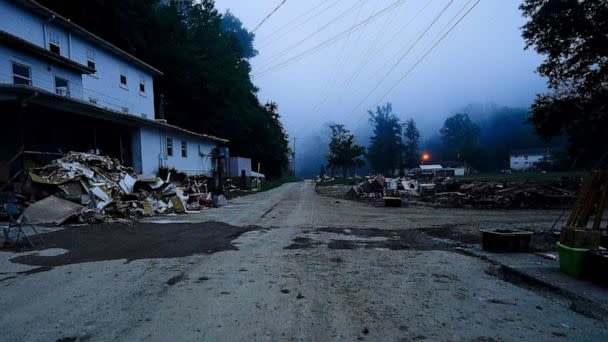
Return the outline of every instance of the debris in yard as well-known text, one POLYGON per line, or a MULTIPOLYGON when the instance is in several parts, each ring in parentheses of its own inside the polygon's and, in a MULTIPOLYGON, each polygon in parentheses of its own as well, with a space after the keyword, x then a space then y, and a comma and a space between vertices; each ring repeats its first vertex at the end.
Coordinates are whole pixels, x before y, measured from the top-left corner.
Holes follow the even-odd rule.
POLYGON ((175 171, 164 170, 160 177, 139 179, 133 169, 122 165, 118 160, 109 157, 86 153, 71 152, 63 157, 55 160, 43 167, 30 171, 30 184, 28 192, 32 194, 32 198, 42 198, 42 200, 33 204, 26 211, 39 223, 61 224, 71 217, 78 216, 80 222, 98 223, 110 219, 131 219, 135 217, 151 216, 195 212, 207 207, 227 205, 227 199, 223 196, 212 198, 207 185, 207 179, 203 177, 190 177, 175 171))
POLYGON ((379 175, 363 181, 349 189, 345 195, 348 199, 377 200, 386 197, 400 197, 406 202, 424 202, 437 207, 464 207, 483 208, 518 209, 522 208, 531 209, 542 209, 567 207, 573 200, 581 182, 580 178, 563 178, 562 180, 546 184, 538 182, 524 181, 514 182, 470 181, 449 177, 424 178, 406 177, 391 179, 379 175))
POLYGON ((554 254, 550 253, 537 253, 537 255, 546 259, 553 260, 557 260, 558 258, 558 256, 554 254))

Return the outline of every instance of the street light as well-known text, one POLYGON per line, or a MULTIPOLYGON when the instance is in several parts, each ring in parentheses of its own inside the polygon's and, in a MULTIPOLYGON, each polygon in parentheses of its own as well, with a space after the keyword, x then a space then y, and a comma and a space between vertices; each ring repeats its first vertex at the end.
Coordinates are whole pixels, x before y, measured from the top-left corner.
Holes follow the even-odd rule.
POLYGON ((426 153, 423 153, 421 157, 422 163, 423 164, 425 163, 423 162, 429 161, 431 157, 430 154, 425 152, 426 153))

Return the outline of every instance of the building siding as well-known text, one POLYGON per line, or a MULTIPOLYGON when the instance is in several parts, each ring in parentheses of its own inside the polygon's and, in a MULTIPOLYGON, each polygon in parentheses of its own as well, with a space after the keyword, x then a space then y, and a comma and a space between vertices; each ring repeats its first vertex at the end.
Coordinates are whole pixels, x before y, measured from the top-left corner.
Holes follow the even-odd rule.
POLYGON ((35 87, 40 88, 55 93, 55 75, 69 81, 70 96, 81 99, 83 95, 83 89, 82 78, 80 74, 66 69, 56 65, 53 65, 37 57, 30 56, 1 45, 0 46, 0 83, 12 84, 13 80, 12 61, 30 67, 31 73, 31 85, 35 87))
MULTIPOLYGON (((38 16, 6 0, 0 0, 0 30, 48 50, 51 36, 59 45, 61 55, 77 63, 87 66, 89 60, 95 63, 96 74, 89 75, 66 69, 59 64, 33 55, 24 54, 12 48, 0 45, 0 83, 13 84, 12 61, 28 66, 31 70, 31 86, 55 93, 55 75, 69 81, 70 97, 90 102, 100 107, 123 112, 153 120, 155 120, 153 73, 127 57, 121 56, 111 49, 98 47, 95 41, 62 28, 54 24, 51 19, 38 16), (121 86, 121 73, 127 77, 127 86, 121 86), (144 83, 144 92, 140 92, 140 81, 144 83)), ((155 176, 160 166, 172 168, 190 175, 201 175, 212 176, 213 162, 211 156, 213 149, 217 147, 216 141, 198 137, 194 135, 177 133, 170 129, 146 126, 132 128, 131 137, 132 165, 137 172, 147 177, 155 176), (166 154, 166 136, 172 137, 174 153, 171 157, 166 154), (183 157, 181 151, 182 140, 187 143, 187 156, 183 157)))
MULTIPOLYGON (((49 21, 31 14, 19 7, 5 0, 0 0, 0 30, 4 31, 48 50, 51 33, 58 38, 61 55, 83 65, 87 65, 88 50, 94 51, 97 72, 93 75, 83 75, 79 81, 80 89, 71 96, 87 101, 95 100, 99 106, 148 118, 155 120, 153 76, 147 71, 137 67, 127 59, 121 58, 77 35, 73 34, 49 21), (122 71, 127 77, 128 87, 120 87, 120 75, 122 71), (140 77, 144 80, 145 88, 145 93, 140 93, 139 88, 140 77)), ((0 59, 6 61, 9 56, 4 52, 0 54, 0 59)), ((51 90, 50 84, 46 84, 43 88, 54 92, 54 84, 51 90)), ((46 78, 41 78, 40 83, 46 83, 46 78)), ((42 71, 37 69, 38 74, 42 71)))

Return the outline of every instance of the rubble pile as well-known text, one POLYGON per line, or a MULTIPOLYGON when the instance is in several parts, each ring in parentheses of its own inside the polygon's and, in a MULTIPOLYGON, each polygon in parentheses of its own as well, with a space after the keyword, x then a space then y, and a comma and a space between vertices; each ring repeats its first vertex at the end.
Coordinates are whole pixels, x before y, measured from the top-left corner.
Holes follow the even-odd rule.
POLYGON ((426 200, 439 203, 444 206, 453 207, 461 207, 468 206, 477 208, 534 209, 552 208, 564 206, 571 204, 576 195, 575 191, 557 187, 550 184, 543 184, 527 182, 510 182, 506 183, 488 182, 473 182, 460 185, 457 191, 436 193, 426 200))
POLYGON ((163 178, 157 177, 140 180, 133 169, 122 165, 118 160, 109 157, 77 152, 71 152, 41 168, 30 171, 31 187, 36 198, 54 197, 81 205, 82 209, 77 213, 80 221, 92 223, 112 219, 129 218, 173 214, 181 214, 220 204, 226 199, 213 197, 209 191, 205 177, 189 177, 185 175, 165 170, 163 178))
POLYGON ((424 202, 435 207, 461 207, 511 209, 523 208, 528 209, 539 209, 563 207, 571 205, 582 182, 579 178, 565 178, 559 181, 544 183, 528 181, 512 182, 478 181, 468 181, 450 177, 438 177, 430 179, 417 179, 409 177, 391 179, 378 175, 368 179, 351 188, 347 193, 346 197, 356 199, 371 200, 387 196, 399 196, 409 203, 424 202))

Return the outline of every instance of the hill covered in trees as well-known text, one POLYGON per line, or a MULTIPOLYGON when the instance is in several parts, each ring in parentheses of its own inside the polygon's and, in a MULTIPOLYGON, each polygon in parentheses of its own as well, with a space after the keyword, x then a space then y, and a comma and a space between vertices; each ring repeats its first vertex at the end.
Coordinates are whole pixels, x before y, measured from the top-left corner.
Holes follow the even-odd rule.
POLYGON ((65 0, 61 1, 41 0, 41 3, 128 52, 163 71, 164 75, 155 80, 155 95, 158 109, 160 94, 164 97, 165 118, 171 123, 195 131, 214 135, 229 139, 231 154, 251 157, 254 163, 260 162, 264 173, 271 177, 278 177, 287 169, 289 152, 287 135, 280 121, 277 103, 260 103, 257 97, 258 90, 251 81, 249 59, 258 54, 253 48, 254 35, 246 30, 238 19, 230 13, 223 15, 216 11, 213 0, 205 0, 197 2, 181 1, 179 6, 167 5, 155 0, 65 0))

